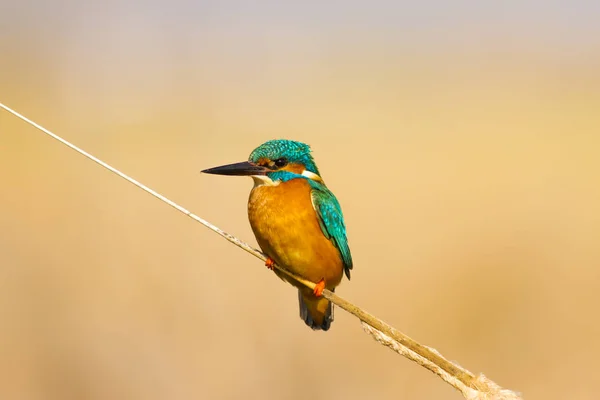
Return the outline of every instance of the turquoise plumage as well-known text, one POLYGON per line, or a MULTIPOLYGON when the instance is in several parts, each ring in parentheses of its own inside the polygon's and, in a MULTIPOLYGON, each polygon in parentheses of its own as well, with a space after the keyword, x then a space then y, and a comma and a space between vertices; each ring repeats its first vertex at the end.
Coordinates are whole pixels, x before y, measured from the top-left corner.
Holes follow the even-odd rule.
POLYGON ((304 166, 305 169, 315 174, 320 175, 319 171, 311 154, 310 146, 300 142, 288 140, 269 140, 258 147, 249 155, 249 162, 258 163, 260 159, 274 160, 284 158, 290 163, 296 163, 304 166))
POLYGON ((311 200, 317 213, 319 224, 324 235, 333 242, 335 246, 340 252, 344 266, 344 271, 348 279, 350 279, 350 271, 353 267, 352 258, 349 247, 346 233, 346 229, 340 204, 337 199, 330 190, 325 187, 325 185, 312 181, 311 184, 311 200))

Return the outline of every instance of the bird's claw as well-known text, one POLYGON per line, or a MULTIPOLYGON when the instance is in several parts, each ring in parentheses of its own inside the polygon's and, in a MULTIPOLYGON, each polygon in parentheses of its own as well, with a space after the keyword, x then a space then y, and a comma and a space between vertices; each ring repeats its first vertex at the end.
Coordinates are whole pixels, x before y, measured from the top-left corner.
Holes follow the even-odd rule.
POLYGON ((272 270, 274 269, 275 261, 271 258, 269 256, 265 262, 265 266, 270 270, 272 270))
POLYGON ((326 280, 322 279, 315 285, 315 287, 313 290, 313 294, 317 297, 321 297, 323 292, 325 288, 325 281, 326 280))

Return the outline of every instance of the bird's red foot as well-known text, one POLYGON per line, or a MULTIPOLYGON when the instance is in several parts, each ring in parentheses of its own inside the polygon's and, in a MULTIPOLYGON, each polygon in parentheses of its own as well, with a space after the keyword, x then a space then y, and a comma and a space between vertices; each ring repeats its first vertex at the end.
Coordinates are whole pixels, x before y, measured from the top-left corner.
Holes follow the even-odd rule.
POLYGON ((265 266, 270 270, 272 270, 274 269, 275 261, 271 258, 269 256, 265 262, 265 266))
POLYGON ((325 281, 326 280, 322 279, 315 285, 315 287, 313 290, 313 292, 316 297, 321 297, 324 289, 325 289, 325 281))

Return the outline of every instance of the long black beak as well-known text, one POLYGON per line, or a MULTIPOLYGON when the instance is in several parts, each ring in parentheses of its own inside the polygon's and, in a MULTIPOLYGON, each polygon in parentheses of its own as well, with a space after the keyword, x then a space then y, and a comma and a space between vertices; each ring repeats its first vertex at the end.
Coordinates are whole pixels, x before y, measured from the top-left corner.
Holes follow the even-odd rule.
POLYGON ((238 176, 263 175, 266 175, 267 171, 270 171, 265 167, 263 167, 250 162, 241 162, 232 164, 206 169, 200 172, 211 174, 238 176))

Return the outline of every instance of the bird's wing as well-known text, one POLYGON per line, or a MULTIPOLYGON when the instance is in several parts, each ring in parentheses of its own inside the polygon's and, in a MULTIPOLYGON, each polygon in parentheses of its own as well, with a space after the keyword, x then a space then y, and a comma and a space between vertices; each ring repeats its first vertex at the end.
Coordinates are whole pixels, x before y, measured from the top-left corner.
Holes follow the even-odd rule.
POLYGON ((320 226, 323 233, 327 238, 331 240, 340 253, 343 261, 346 276, 350 279, 350 271, 353 267, 351 253, 348 244, 346 233, 346 229, 343 216, 339 202, 330 190, 323 185, 315 182, 311 182, 311 199, 314 210, 315 209, 320 226))

